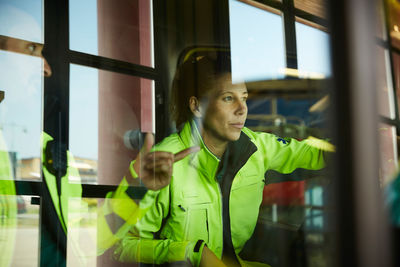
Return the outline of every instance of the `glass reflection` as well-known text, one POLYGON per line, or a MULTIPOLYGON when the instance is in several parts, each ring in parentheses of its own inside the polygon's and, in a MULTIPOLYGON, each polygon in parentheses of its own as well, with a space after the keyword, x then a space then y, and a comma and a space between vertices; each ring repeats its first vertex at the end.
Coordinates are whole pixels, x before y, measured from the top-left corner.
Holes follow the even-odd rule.
POLYGON ((71 50, 92 54, 137 64, 153 67, 153 34, 152 1, 146 0, 115 1, 97 0, 82 1, 76 0, 71 0, 69 5, 70 37, 70 46, 71 50))
POLYGON ((17 220, 17 225, 15 243, 15 249, 13 253, 13 257, 12 262, 10 266, 38 266, 39 264, 39 205, 31 204, 31 199, 38 197, 26 196, 12 196, 16 198, 18 211, 17 220))
POLYGON ((16 196, 15 180, 40 179, 40 150, 42 87, 42 76, 51 76, 51 69, 42 55, 43 44, 42 31, 42 1, 0 1, 0 67, 1 71, 0 76, 1 99, 0 104, 0 249, 2 253, 0 260, 0 266, 13 266, 34 265, 38 263, 38 206, 29 205, 30 197, 16 196))
POLYGON ((392 181, 398 169, 397 141, 396 134, 396 130, 394 126, 389 125, 381 123, 379 127, 378 133, 380 146, 380 180, 382 185, 385 185, 392 181))
POLYGON ((243 80, 250 81, 258 80, 275 79, 284 77, 285 71, 285 65, 284 40, 281 16, 254 6, 239 1, 229 0, 230 22, 230 32, 232 56, 232 74, 235 81, 243 80))
POLYGON ((80 179, 73 181, 70 176, 70 181, 75 183, 78 182, 93 184, 98 184, 97 176, 98 170, 97 164, 98 160, 98 69, 90 68, 72 64, 70 67, 70 118, 69 134, 70 140, 70 150, 73 154, 75 159, 75 166, 79 171, 80 179))
POLYGON ((326 78, 331 76, 331 64, 329 54, 329 37, 328 33, 302 23, 296 22, 296 37, 297 47, 298 65, 299 75, 305 78, 312 78, 319 79, 326 78), (313 49, 309 48, 313 47, 313 49))
POLYGON ((4 99, 0 106, 0 125, 4 138, 9 150, 13 168, 13 178, 18 179, 40 179, 39 167, 38 163, 40 156, 40 137, 42 116, 41 112, 42 98, 42 77, 51 75, 51 69, 42 56, 43 42, 42 7, 42 1, 10 1, 2 0, 0 4, 0 70, 0 87, 4 92, 4 99), (31 163, 32 168, 28 167, 31 163))
POLYGON ((377 45, 376 50, 377 54, 376 69, 378 79, 377 84, 378 110, 379 114, 387 117, 393 119, 395 118, 394 98, 393 91, 393 83, 391 73, 389 54, 387 50, 377 45))
POLYGON ((135 133, 144 132, 152 132, 154 128, 154 117, 153 95, 154 85, 152 81, 147 79, 80 66, 72 64, 70 68, 71 73, 70 80, 70 124, 69 128, 70 144, 70 150, 74 156, 74 165, 79 171, 80 177, 70 177, 70 181, 74 183, 118 185, 124 175, 129 164, 135 157, 138 151, 139 143, 132 145, 136 141, 135 133))

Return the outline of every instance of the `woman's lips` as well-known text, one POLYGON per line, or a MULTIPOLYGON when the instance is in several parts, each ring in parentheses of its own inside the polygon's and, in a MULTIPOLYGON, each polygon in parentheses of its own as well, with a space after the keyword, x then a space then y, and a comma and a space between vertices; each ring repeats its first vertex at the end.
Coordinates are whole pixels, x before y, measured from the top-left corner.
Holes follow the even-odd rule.
POLYGON ((244 126, 244 124, 242 123, 234 123, 230 124, 231 126, 238 129, 242 129, 244 126))

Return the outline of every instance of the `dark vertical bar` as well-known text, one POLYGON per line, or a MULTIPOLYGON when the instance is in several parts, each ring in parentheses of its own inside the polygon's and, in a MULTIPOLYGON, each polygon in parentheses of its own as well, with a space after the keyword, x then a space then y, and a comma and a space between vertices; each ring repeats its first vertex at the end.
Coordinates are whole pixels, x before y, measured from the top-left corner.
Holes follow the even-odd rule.
POLYGON ((174 21, 174 26, 176 30, 177 33, 175 34, 176 40, 174 40, 176 43, 177 47, 181 47, 184 46, 184 39, 180 31, 184 32, 183 31, 183 27, 179 28, 180 26, 184 24, 184 16, 181 14, 184 14, 184 1, 180 0, 171 0, 173 1, 168 1, 168 5, 173 5, 174 9, 175 20, 174 21))
POLYGON ((197 25, 197 15, 198 13, 196 9, 196 4, 197 0, 191 0, 191 6, 190 4, 191 10, 191 14, 190 19, 191 17, 190 26, 191 24, 192 41, 194 45, 199 45, 198 40, 198 31, 199 25, 197 25))
POLYGON ((213 1, 214 15, 213 14, 214 26, 214 36, 215 44, 221 45, 223 46, 230 47, 230 31, 229 8, 229 0, 221 0, 219 1, 213 1))
POLYGON ((155 122, 156 142, 160 142, 165 137, 171 133, 170 125, 169 110, 168 102, 169 104, 168 87, 168 63, 167 59, 168 49, 168 39, 166 30, 167 28, 167 14, 166 16, 168 2, 161 0, 153 0, 153 8, 154 54, 155 69, 158 74, 159 78, 155 83, 155 122))
MULTIPOLYGON (((49 64, 52 69, 52 76, 44 79, 44 113, 43 120, 44 122, 43 131, 48 134, 58 142, 68 145, 68 126, 69 92, 69 60, 68 56, 69 38, 69 29, 68 0, 44 0, 45 47, 43 53, 49 64)), ((62 228, 60 221, 55 210, 49 190, 46 183, 46 177, 42 174, 43 181, 42 186, 42 195, 40 209, 40 266, 66 266, 66 235, 62 228)))
POLYGON ((337 255, 332 266, 390 266, 390 257, 388 247, 386 216, 383 212, 381 190, 379 186, 377 131, 377 113, 374 54, 374 32, 375 26, 374 1, 352 0, 329 1, 329 12, 331 36, 332 58, 334 81, 332 94, 334 119, 332 129, 337 147, 334 182, 337 207, 337 255))
POLYGON ((340 196, 336 196, 337 217, 336 228, 338 233, 336 243, 338 254, 336 261, 330 266, 342 266, 356 266, 356 261, 355 220, 354 216, 355 210, 352 192, 354 189, 354 183, 352 177, 353 170, 352 161, 353 155, 351 147, 351 139, 349 138, 352 134, 351 101, 349 63, 350 65, 347 45, 348 41, 348 22, 345 13, 345 1, 330 1, 330 5, 328 9, 331 23, 330 28, 331 33, 332 71, 334 77, 332 97, 334 118, 331 132, 335 132, 334 141, 337 145, 337 152, 335 160, 334 192, 341 192, 340 196))
POLYGON ((296 69, 298 68, 297 55, 296 36, 295 23, 295 17, 294 0, 283 0, 283 10, 284 28, 285 35, 286 57, 286 62, 287 68, 291 68, 296 69))
POLYGON ((44 131, 54 138, 68 145, 68 130, 69 125, 68 120, 69 114, 69 59, 68 55, 69 49, 69 12, 68 0, 59 0, 57 1, 45 0, 45 42, 44 55, 52 69, 52 77, 45 78, 44 85, 45 104, 44 107, 44 131), (58 121, 59 113, 61 113, 61 122, 58 121), (61 132, 58 131, 61 123, 61 132))

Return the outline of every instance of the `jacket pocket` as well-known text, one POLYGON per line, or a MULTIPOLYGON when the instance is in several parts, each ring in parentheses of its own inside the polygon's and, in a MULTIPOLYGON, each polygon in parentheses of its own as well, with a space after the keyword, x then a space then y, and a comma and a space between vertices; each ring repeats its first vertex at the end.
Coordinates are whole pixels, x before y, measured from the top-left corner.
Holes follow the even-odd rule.
POLYGON ((248 188, 260 186, 263 186, 265 182, 265 177, 264 179, 263 175, 258 172, 250 171, 252 170, 246 171, 242 170, 240 171, 239 171, 233 182, 232 187, 232 191, 243 188, 248 188))
POLYGON ((192 205, 187 207, 187 215, 185 227, 185 239, 191 241, 203 240, 207 243, 209 240, 209 230, 208 221, 209 217, 208 210, 208 204, 199 204, 197 205, 192 205))
POLYGON ((264 179, 261 179, 258 177, 252 179, 248 179, 248 181, 243 182, 239 184, 235 184, 233 185, 231 190, 234 191, 242 189, 247 190, 254 190, 259 191, 259 189, 264 187, 265 184, 264 179))

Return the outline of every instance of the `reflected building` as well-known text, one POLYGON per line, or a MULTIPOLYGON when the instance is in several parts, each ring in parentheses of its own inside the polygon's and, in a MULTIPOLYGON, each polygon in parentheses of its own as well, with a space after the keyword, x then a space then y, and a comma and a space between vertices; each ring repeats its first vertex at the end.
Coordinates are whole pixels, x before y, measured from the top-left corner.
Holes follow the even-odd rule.
MULTIPOLYGON (((75 168, 79 171, 80 177, 76 177, 70 176, 70 182, 74 183, 96 184, 98 183, 97 176, 97 161, 95 160, 77 157, 73 157, 75 161, 70 165, 75 168)), ((40 181, 41 177, 40 172, 41 172, 40 167, 41 163, 39 158, 26 158, 18 160, 16 170, 16 180, 23 180, 40 181)))

